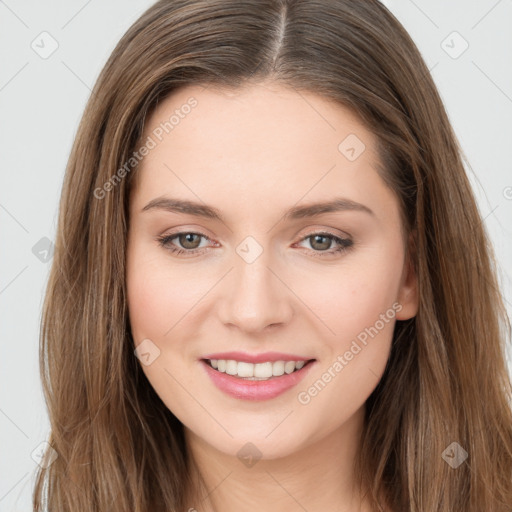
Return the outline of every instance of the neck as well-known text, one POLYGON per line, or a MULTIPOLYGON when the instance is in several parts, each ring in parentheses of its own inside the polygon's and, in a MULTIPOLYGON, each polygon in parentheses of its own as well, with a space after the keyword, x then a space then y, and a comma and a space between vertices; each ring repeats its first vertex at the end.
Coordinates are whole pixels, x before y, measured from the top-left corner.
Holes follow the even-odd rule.
MULTIPOLYGON (((306 440, 303 446, 287 456, 273 459, 266 459, 264 455, 252 466, 245 465, 238 457, 219 451, 185 427, 186 444, 194 467, 194 488, 187 491, 187 510, 196 510, 200 512, 231 512, 243 510, 263 510, 267 512, 300 511, 306 510, 310 512, 333 510, 341 512, 371 512, 366 502, 362 500, 360 491, 355 484, 353 468, 360 444, 360 438, 364 423, 364 406, 338 429, 318 440, 306 440)), ((240 442, 240 447, 246 443, 240 442)))

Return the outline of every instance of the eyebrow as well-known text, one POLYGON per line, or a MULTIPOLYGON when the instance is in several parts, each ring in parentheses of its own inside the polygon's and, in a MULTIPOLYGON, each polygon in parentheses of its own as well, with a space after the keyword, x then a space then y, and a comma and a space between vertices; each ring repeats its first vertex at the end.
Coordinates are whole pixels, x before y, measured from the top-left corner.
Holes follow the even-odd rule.
MULTIPOLYGON (((325 213, 344 211, 359 211, 375 216, 374 212, 368 207, 362 204, 343 197, 337 197, 329 201, 312 203, 300 206, 295 206, 286 211, 282 217, 286 220, 293 220, 311 217, 325 213)), ((217 220, 224 222, 221 212, 217 209, 208 205, 192 201, 166 197, 159 197, 152 200, 144 206, 141 212, 152 210, 161 210, 217 220)))

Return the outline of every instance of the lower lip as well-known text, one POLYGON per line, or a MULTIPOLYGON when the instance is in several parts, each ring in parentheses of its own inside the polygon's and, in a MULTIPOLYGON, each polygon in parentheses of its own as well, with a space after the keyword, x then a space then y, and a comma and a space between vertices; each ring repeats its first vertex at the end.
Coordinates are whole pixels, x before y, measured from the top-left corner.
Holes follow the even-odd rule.
POLYGON ((299 370, 280 376, 273 377, 267 380, 246 380, 242 378, 233 376, 213 369, 206 361, 200 360, 209 376, 218 389, 230 396, 238 399, 258 401, 272 399, 286 392, 298 384, 307 374, 316 361, 310 361, 299 370))

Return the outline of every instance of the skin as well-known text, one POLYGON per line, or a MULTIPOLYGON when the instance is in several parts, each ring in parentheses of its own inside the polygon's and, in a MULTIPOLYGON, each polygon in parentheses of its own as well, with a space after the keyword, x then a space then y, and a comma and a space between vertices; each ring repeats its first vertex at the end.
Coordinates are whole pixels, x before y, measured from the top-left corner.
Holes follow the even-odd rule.
POLYGON ((397 199, 376 171, 375 138, 348 109, 317 95, 266 83, 233 90, 189 86, 175 92, 159 105, 146 124, 145 138, 193 96, 199 104, 139 163, 136 186, 130 199, 130 222, 127 255, 127 284, 130 321, 136 346, 148 338, 161 351, 157 358, 143 369, 156 393, 185 426, 186 442, 208 490, 189 489, 189 506, 199 511, 265 510, 272 511, 370 511, 354 484, 352 469, 364 420, 365 401, 378 384, 388 360, 395 321, 413 317, 418 309, 417 279, 407 260, 397 199), (299 385, 274 399, 256 402, 228 397, 211 383, 199 360, 205 354, 230 350, 253 352, 280 351, 317 359, 314 367, 299 385), (396 303, 402 308, 306 405, 298 401, 298 393, 309 389, 349 349, 356 337, 396 303), (296 205, 329 200, 339 195, 367 206, 374 214, 353 210, 325 213, 310 218, 283 220, 284 211, 296 205), (198 201, 218 208, 225 222, 157 209, 141 211, 149 201, 164 196, 198 201), (200 233, 208 238, 175 239, 169 244, 187 250, 204 251, 191 256, 177 255, 158 243, 158 236, 179 232, 200 233), (252 236, 264 251, 249 265, 235 250, 247 236, 252 236), (351 162, 337 147, 351 133, 365 144, 365 150, 351 162), (332 238, 316 241, 312 234, 325 231, 354 241, 347 251, 321 257, 339 245, 332 238), (236 454, 249 441, 262 453, 260 461, 248 468, 236 454))

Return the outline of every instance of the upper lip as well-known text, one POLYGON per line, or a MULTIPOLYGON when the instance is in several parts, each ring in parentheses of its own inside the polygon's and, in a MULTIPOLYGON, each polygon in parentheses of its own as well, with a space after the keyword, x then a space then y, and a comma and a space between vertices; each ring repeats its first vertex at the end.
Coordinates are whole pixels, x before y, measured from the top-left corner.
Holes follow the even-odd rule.
POLYGON ((257 363, 281 361, 302 361, 306 362, 313 359, 294 354, 275 352, 267 352, 256 354, 252 354, 235 351, 216 353, 203 356, 203 359, 228 360, 234 360, 240 362, 257 363))

